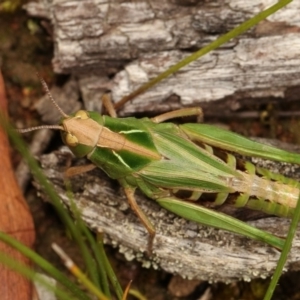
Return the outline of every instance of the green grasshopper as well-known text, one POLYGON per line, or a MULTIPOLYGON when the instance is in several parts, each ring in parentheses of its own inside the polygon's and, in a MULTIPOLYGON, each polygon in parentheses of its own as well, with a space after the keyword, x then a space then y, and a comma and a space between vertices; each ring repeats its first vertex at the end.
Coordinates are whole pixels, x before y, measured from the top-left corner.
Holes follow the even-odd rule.
MULTIPOLYGON (((104 104, 113 117, 102 115, 96 112, 80 110, 69 116, 60 109, 51 96, 46 83, 42 81, 50 99, 63 116, 60 125, 38 127, 21 130, 23 132, 45 128, 57 129, 61 131, 62 139, 76 157, 86 157, 93 163, 94 167, 99 167, 110 177, 119 181, 124 190, 130 205, 146 228, 149 234, 148 252, 151 253, 152 246, 155 235, 155 228, 136 202, 134 194, 137 187, 149 198, 157 201, 161 206, 185 218, 207 225, 242 234, 251 238, 265 242, 279 249, 283 248, 284 240, 269 233, 255 228, 229 216, 198 205, 207 196, 212 199, 211 206, 217 206, 223 204, 228 199, 238 207, 246 206, 253 209, 261 210, 269 214, 288 217, 292 215, 299 196, 299 183, 294 180, 255 166, 250 163, 236 158, 232 153, 300 164, 300 154, 293 153, 252 141, 235 133, 211 125, 192 123, 177 125, 165 121, 179 117, 190 115, 202 116, 202 110, 198 108, 183 109, 163 114, 151 119, 147 118, 138 119, 134 118, 117 118, 107 97, 104 97, 104 104)), ((72 169, 69 174, 74 173, 72 169)))

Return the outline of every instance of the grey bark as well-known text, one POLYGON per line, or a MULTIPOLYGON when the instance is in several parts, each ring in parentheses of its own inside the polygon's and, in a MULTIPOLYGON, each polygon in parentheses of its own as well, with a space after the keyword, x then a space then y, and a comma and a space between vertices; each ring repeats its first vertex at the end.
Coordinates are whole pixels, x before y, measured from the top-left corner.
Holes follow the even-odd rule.
MULTIPOLYGON (((118 100, 184 57, 207 44, 218 36, 225 33, 270 5, 270 1, 264 0, 248 2, 236 0, 200 1, 112 1, 87 0, 83 1, 59 0, 48 1, 44 0, 37 4, 32 3, 26 6, 28 11, 34 15, 48 16, 53 25, 55 48, 53 63, 55 71, 61 73, 71 73, 80 78, 80 85, 87 108, 93 110, 98 109, 100 96, 107 89, 111 90, 114 101, 118 100)), ((138 97, 124 108, 125 113, 132 113, 150 111, 160 112, 185 106, 203 105, 210 109, 220 103, 222 110, 233 111, 241 107, 244 102, 268 100, 295 100, 299 94, 300 72, 300 34, 299 30, 300 18, 300 1, 294 1, 286 7, 270 17, 256 27, 217 50, 188 66, 144 94, 138 97)))

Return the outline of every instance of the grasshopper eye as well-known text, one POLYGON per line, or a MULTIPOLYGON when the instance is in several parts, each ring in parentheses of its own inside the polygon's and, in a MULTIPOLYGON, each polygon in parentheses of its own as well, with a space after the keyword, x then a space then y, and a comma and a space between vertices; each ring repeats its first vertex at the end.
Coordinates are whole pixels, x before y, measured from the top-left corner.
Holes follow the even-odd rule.
POLYGON ((78 141, 77 137, 69 133, 67 133, 65 137, 65 142, 67 146, 74 147, 78 145, 78 141))
POLYGON ((86 112, 88 111, 83 110, 79 110, 77 113, 76 111, 75 118, 84 119, 88 119, 89 117, 88 113, 86 112))

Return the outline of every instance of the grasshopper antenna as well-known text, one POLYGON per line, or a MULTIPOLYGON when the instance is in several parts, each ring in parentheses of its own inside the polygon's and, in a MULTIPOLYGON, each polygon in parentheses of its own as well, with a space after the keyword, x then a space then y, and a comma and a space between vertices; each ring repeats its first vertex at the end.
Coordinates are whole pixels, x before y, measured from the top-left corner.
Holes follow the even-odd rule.
POLYGON ((31 128, 21 129, 16 129, 17 132, 21 133, 25 133, 37 130, 44 129, 48 129, 59 130, 64 131, 64 130, 63 126, 57 125, 41 125, 43 126, 29 127, 31 128))
POLYGON ((41 84, 42 84, 45 91, 48 97, 52 103, 56 108, 59 112, 60 114, 66 118, 70 117, 58 106, 58 105, 53 98, 51 94, 47 84, 43 78, 37 73, 38 78, 39 77, 41 84))
MULTIPOLYGON (((42 85, 48 97, 51 102, 56 108, 63 117, 67 118, 69 117, 59 106, 55 101, 51 94, 47 84, 43 78, 37 73, 38 78, 39 78, 42 85)), ((38 126, 25 129, 18 129, 16 130, 20 133, 26 133, 32 131, 43 129, 49 129, 60 130, 64 131, 64 130, 63 126, 57 125, 41 125, 43 126, 38 126)))

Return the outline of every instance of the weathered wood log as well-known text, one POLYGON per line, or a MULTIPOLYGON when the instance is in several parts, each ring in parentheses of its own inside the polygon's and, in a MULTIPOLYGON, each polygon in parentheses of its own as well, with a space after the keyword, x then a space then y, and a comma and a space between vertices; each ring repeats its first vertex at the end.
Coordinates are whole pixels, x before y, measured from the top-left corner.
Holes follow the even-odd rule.
MULTIPOLYGON (((148 257, 144 254, 147 248, 147 232, 130 208, 123 192, 117 182, 110 180, 102 171, 98 169, 91 172, 77 176, 72 179, 72 188, 75 203, 80 210, 85 221, 93 230, 102 230, 105 234, 105 242, 118 247, 128 260, 136 259, 141 262, 147 267, 161 268, 169 272, 179 274, 183 277, 216 281, 249 280, 254 278, 270 276, 276 266, 280 252, 273 248, 262 243, 251 240, 247 238, 220 230, 206 227, 180 218, 160 207, 155 201, 148 199, 140 193, 136 194, 138 203, 153 223, 157 231, 153 249, 153 257, 148 257)), ((63 171, 70 158, 70 152, 64 147, 63 149, 41 157, 41 164, 48 178, 55 186, 64 203, 70 204, 66 194, 63 182, 63 171)), ((269 217, 249 222, 252 225, 271 232, 279 236, 286 236, 290 221, 283 218, 269 217)), ((300 230, 298 231, 293 246, 286 269, 299 269, 300 230)), ((296 173, 299 178, 299 166, 271 162, 274 168, 286 174, 296 173)))
MULTIPOLYGON (((71 73, 81 78, 81 90, 88 109, 99 107, 99 99, 104 90, 111 89, 114 100, 119 99, 190 53, 206 45, 218 35, 223 34, 270 5, 268 0, 252 2, 221 0, 212 2, 196 1, 105 1, 90 0, 82 2, 67 0, 54 0, 45 6, 33 4, 27 6, 27 10, 34 15, 48 16, 54 27, 55 56, 53 61, 55 72, 71 73)), ((220 104, 224 113, 224 106, 230 111, 240 108, 243 102, 281 99, 292 100, 299 94, 300 72, 300 44, 299 19, 300 5, 298 1, 294 1, 286 7, 263 22, 253 29, 223 47, 188 66, 144 94, 136 98, 134 102, 124 108, 127 113, 151 111, 159 112, 186 106, 199 105, 216 108, 215 100, 220 104)))

